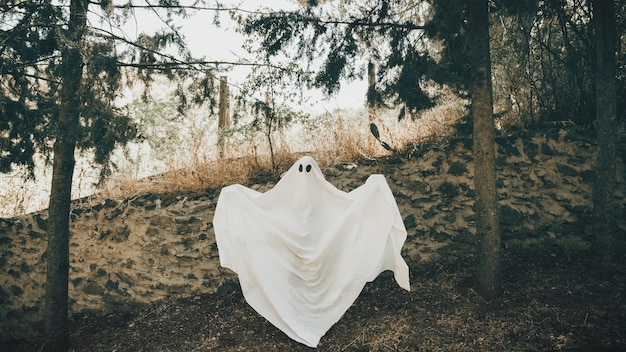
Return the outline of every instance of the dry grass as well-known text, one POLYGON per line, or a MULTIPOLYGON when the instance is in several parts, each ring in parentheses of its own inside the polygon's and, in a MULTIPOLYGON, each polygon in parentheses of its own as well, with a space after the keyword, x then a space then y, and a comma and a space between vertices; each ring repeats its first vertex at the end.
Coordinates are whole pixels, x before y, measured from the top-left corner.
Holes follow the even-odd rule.
POLYGON ((217 189, 230 184, 246 184, 257 183, 277 178, 283 173, 303 154, 313 155, 321 168, 338 163, 351 162, 359 158, 371 158, 390 154, 376 143, 368 143, 371 139, 367 123, 358 125, 361 121, 347 118, 340 114, 322 116, 315 123, 300 126, 299 130, 289 136, 277 131, 272 135, 274 148, 274 167, 265 136, 256 136, 250 140, 244 141, 233 138, 225 143, 224 157, 215 159, 204 156, 200 157, 196 154, 189 160, 170 161, 167 172, 147 178, 139 179, 128 177, 108 183, 93 199, 98 201, 104 198, 123 199, 137 194, 150 193, 156 194, 194 192, 210 189, 217 189))
MULTIPOLYGON (((370 118, 366 109, 355 111, 335 111, 311 118, 291 126, 286 130, 272 132, 273 160, 269 151, 267 137, 261 132, 250 133, 249 129, 232 133, 225 139, 223 158, 217 158, 216 133, 207 130, 207 125, 202 125, 193 115, 178 131, 179 135, 168 139, 159 140, 161 150, 169 151, 167 156, 147 155, 139 147, 134 158, 124 155, 121 171, 115 174, 89 198, 89 202, 97 202, 107 198, 122 199, 141 194, 151 193, 155 194, 195 192, 220 188, 226 185, 260 183, 266 180, 275 180, 291 166, 300 156, 306 154, 314 157, 322 169, 340 163, 350 163, 362 158, 369 159, 389 155, 394 153, 384 149, 372 135, 369 128, 370 118), (144 164, 152 157, 158 157, 166 166, 165 172, 148 177, 141 177, 144 164)), ((448 139, 454 132, 450 125, 466 113, 462 101, 447 98, 438 106, 422 114, 419 119, 397 120, 398 110, 376 111, 372 121, 378 126, 382 140, 389 144, 395 152, 401 152, 412 146, 434 139, 448 139)), ((46 195, 34 194, 33 187, 10 185, 0 196, 0 217, 18 216, 33 209, 32 198, 47 199, 46 195)), ((78 169, 76 179, 79 185, 87 185, 96 181, 81 177, 85 172, 78 169)), ((85 162, 86 167, 91 168, 91 163, 85 162)), ((92 174, 94 170, 87 170, 87 174, 92 174)))
MULTIPOLYGON (((122 199, 138 194, 152 193, 156 194, 198 192, 210 189, 217 189, 232 184, 248 184, 265 179, 275 177, 276 173, 272 171, 272 166, 268 157, 260 157, 251 155, 241 157, 218 159, 193 163, 185 167, 173 168, 162 174, 142 179, 129 178, 106 186, 91 198, 96 201, 106 198, 122 199)), ((294 153, 278 153, 274 156, 279 174, 286 171, 298 157, 294 153)))
POLYGON ((35 203, 32 192, 31 194, 33 180, 25 180, 27 173, 21 170, 12 175, 0 175, 0 183, 3 187, 0 187, 0 218, 13 216, 16 214, 22 214, 29 211, 29 205, 35 203))

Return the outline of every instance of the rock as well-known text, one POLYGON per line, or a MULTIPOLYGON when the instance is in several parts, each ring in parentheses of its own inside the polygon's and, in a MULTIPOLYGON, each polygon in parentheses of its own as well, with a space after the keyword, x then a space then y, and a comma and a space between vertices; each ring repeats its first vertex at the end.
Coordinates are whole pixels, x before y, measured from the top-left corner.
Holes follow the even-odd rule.
POLYGON ((7 236, 1 236, 0 239, 0 246, 2 246, 10 244, 13 242, 13 239, 7 236))
POLYGON ((194 233, 199 232, 202 225, 202 220, 193 215, 189 217, 179 217, 174 219, 177 226, 177 234, 181 235, 183 234, 194 233))
POLYGON ((408 230, 416 227, 416 225, 417 225, 415 216, 413 214, 409 214, 409 215, 405 217, 404 222, 405 228, 408 230))
POLYGON ((117 290, 119 286, 119 282, 111 281, 113 280, 108 280, 105 286, 106 289, 109 290, 117 290))
POLYGON ((447 173, 454 176, 461 176, 468 172, 468 170, 465 164, 460 162, 453 162, 450 166, 447 173))
POLYGON ((406 186, 411 192, 423 194, 430 192, 431 188, 427 183, 414 180, 410 180, 405 183, 406 186))
POLYGON ((441 194, 444 198, 450 199, 455 197, 459 195, 459 191, 458 187, 451 183, 446 181, 441 184, 438 189, 441 194))
POLYGON ((21 276, 20 272, 13 270, 15 269, 10 269, 8 272, 8 274, 14 278, 14 279, 19 280, 21 276))
POLYGON ((105 288, 96 283, 90 282, 84 286, 82 291, 86 294, 91 295, 104 296, 105 292, 105 288))
POLYGON ((160 231, 158 227, 152 226, 150 226, 146 228, 145 235, 148 236, 155 236, 159 235, 160 231))
POLYGON ((496 141, 500 148, 500 153, 505 155, 508 156, 520 156, 521 154, 519 150, 517 148, 513 143, 512 141, 507 138, 496 138, 496 141))
POLYGON ((38 226, 42 231, 47 232, 48 228, 48 219, 43 217, 41 214, 35 214, 34 218, 38 226))
POLYGON ((183 203, 185 200, 185 198, 179 195, 169 194, 161 198, 159 201, 159 206, 162 208, 167 208, 182 200, 183 203))
POLYGON ((541 145, 541 153, 544 155, 550 156, 554 156, 558 154, 555 150, 550 147, 547 143, 545 143, 541 145))
POLYGON ((120 203, 119 201, 112 199, 108 199, 110 198, 106 199, 105 200, 103 203, 103 207, 106 208, 113 208, 119 205, 120 203))
POLYGON ((36 231, 29 231, 28 234, 29 238, 34 239, 45 239, 46 237, 45 233, 41 233, 36 231))
POLYGON ((173 227, 175 224, 174 220, 171 217, 163 215, 158 215, 153 217, 152 217, 149 222, 150 227, 151 226, 156 227, 164 229, 164 228, 173 227))
POLYGON ((577 156, 571 156, 567 158, 567 164, 563 164, 566 165, 570 165, 581 166, 585 164, 588 160, 588 159, 577 156))
POLYGON ((565 164, 557 164, 557 170, 564 176, 579 176, 580 172, 573 167, 565 164))
POLYGON ((198 205, 191 208, 189 212, 190 214, 195 215, 199 213, 201 213, 209 211, 209 210, 214 208, 214 205, 206 203, 204 203, 199 205, 198 205))
POLYGON ((108 220, 112 220, 121 215, 124 211, 123 203, 122 205, 116 206, 105 218, 108 220))
POLYGON ((422 218, 426 220, 429 219, 436 217, 438 214, 437 210, 432 208, 428 208, 430 209, 425 210, 422 216, 422 218))
POLYGON ((19 297, 23 295, 24 291, 23 289, 15 285, 12 285, 9 290, 10 290, 10 294, 13 296, 19 297))
POLYGON ((506 226, 520 226, 522 223, 522 214, 517 210, 507 205, 500 205, 500 223, 506 226))
POLYGON ((109 239, 115 242, 122 242, 127 241, 129 237, 131 232, 130 228, 126 225, 121 225, 123 226, 119 226, 115 227, 109 239))
POLYGON ((539 145, 537 144, 532 140, 526 140, 524 144, 524 150, 527 156, 531 159, 535 158, 535 156, 537 156, 539 149, 539 145))
POLYGON ((449 234, 437 231, 431 231, 431 235, 433 239, 437 242, 447 242, 450 238, 451 237, 449 234))

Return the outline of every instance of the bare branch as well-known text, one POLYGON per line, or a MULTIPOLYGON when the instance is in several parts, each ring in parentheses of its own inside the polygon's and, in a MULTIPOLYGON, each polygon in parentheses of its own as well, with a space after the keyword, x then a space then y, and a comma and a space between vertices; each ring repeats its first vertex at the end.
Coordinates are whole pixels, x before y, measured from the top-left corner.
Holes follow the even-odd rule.
POLYGON ((103 33, 93 33, 94 36, 106 39, 110 39, 115 40, 145 51, 158 55, 162 57, 170 60, 173 62, 181 62, 179 59, 173 56, 148 48, 137 43, 132 41, 130 41, 111 32, 100 28, 93 28, 94 31, 98 31, 103 33))
MULTIPOLYGON (((115 8, 120 9, 170 9, 192 10, 197 11, 209 11, 232 12, 239 12, 251 14, 271 14, 263 11, 256 11, 243 9, 239 7, 208 6, 192 5, 172 5, 146 4, 138 4, 128 3, 123 5, 115 4, 111 5, 115 8)), ((103 3, 100 1, 90 1, 90 3, 99 6, 103 3)))
POLYGON ((260 63, 240 61, 238 62, 218 60, 210 61, 203 60, 191 61, 185 61, 168 54, 163 53, 146 47, 122 37, 118 36, 113 33, 100 28, 95 28, 93 29, 103 33, 92 33, 97 37, 115 40, 159 56, 165 59, 169 60, 169 62, 157 63, 139 63, 119 62, 118 64, 123 67, 132 67, 146 69, 164 70, 173 69, 182 69, 203 71, 193 66, 239 66, 262 67, 268 67, 284 71, 289 70, 284 67, 267 63, 260 63))
POLYGON ((187 62, 178 60, 177 62, 155 63, 138 63, 118 62, 118 65, 122 67, 129 67, 145 69, 162 70, 180 69, 201 70, 193 67, 194 66, 239 66, 262 67, 267 67, 288 72, 287 68, 276 65, 265 63, 242 62, 222 61, 191 61, 187 62))
POLYGON ((390 28, 414 30, 421 30, 425 28, 423 25, 418 25, 411 22, 398 23, 394 22, 381 22, 366 20, 352 20, 354 21, 341 20, 323 19, 301 14, 296 12, 291 12, 280 11, 263 14, 269 17, 285 18, 289 16, 289 19, 303 23, 307 23, 325 25, 346 25, 354 27, 390 28))
MULTIPOLYGON (((11 68, 20 68, 25 67, 43 65, 41 64, 45 62, 55 58, 59 56, 56 54, 45 57, 40 58, 36 60, 28 61, 24 62, 14 63, 11 65, 7 67, 11 68)), ((4 71, 0 71, 0 74, 6 74, 10 73, 10 71, 2 70, 4 71)))

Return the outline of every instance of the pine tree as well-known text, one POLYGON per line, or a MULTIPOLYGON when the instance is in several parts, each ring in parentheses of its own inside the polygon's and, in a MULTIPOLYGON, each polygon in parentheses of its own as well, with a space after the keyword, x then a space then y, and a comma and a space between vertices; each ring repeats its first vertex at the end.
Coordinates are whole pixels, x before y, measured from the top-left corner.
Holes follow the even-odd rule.
POLYGON ((69 241, 70 237, 69 222, 75 150, 92 150, 95 162, 103 166, 103 177, 107 175, 109 158, 116 145, 124 144, 135 137, 136 129, 129 117, 114 102, 121 92, 123 76, 134 77, 149 85, 157 74, 182 81, 187 78, 194 78, 198 88, 196 100, 210 98, 215 63, 193 59, 173 22, 175 17, 185 15, 188 10, 225 10, 203 6, 199 1, 187 7, 176 1, 118 5, 111 1, 72 0, 65 2, 39 0, 1 2, 0 7, 0 111, 0 172, 10 172, 14 166, 25 166, 34 174, 34 156, 38 153, 51 157, 53 171, 49 207, 48 243, 45 258, 47 263, 46 290, 44 301, 44 350, 49 351, 66 351, 69 347, 68 312, 69 241), (115 34, 113 29, 127 20, 137 8, 162 13, 167 29, 151 35, 141 33, 136 40, 130 40, 115 34), (97 20, 88 20, 89 15, 99 17, 104 25, 100 28, 93 25, 97 20), (180 55, 174 56, 165 52, 167 47, 176 47, 180 55))

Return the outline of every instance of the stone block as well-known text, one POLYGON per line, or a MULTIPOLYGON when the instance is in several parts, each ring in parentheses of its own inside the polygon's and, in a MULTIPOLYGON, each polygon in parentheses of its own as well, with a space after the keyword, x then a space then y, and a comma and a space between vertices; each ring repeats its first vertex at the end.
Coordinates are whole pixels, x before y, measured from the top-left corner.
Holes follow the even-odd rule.
POLYGON ((83 287, 82 291, 86 294, 91 295, 104 296, 105 292, 105 288, 97 283, 93 282, 89 282, 83 287))
POLYGON ((416 219, 414 214, 410 214, 404 218, 404 224, 406 229, 408 230, 413 228, 416 227, 417 224, 416 219))
POLYGON ((467 173, 468 171, 466 164, 461 162, 455 161, 450 166, 447 172, 447 174, 449 174, 455 176, 461 176, 467 173))
POLYGON ((508 205, 500 205, 500 223, 505 226, 517 227, 522 225, 523 216, 522 216, 521 212, 508 205))
POLYGON ((564 164, 557 164, 557 168, 558 172, 564 176, 578 176, 581 174, 578 170, 571 166, 564 164))

